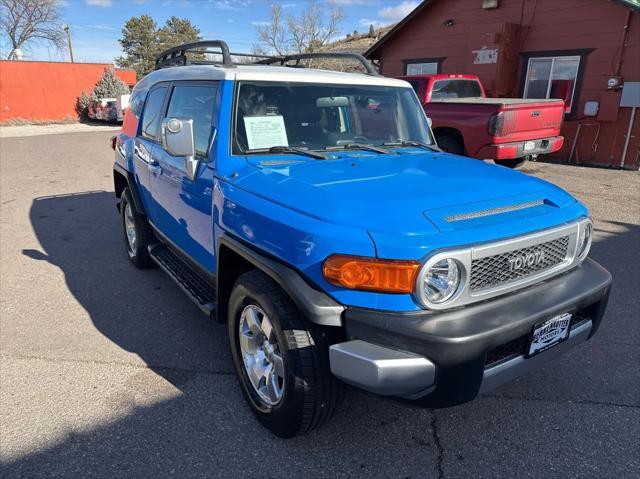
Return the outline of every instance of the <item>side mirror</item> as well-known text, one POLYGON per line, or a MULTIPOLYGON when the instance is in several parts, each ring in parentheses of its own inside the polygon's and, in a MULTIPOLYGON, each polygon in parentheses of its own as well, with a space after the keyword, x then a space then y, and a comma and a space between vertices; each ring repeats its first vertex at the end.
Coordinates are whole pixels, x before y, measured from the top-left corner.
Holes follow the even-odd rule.
POLYGON ((432 119, 429 117, 427 117, 427 119, 429 127, 430 129, 432 126, 432 119))
POLYGON ((193 119, 165 118, 162 123, 162 132, 161 136, 162 144, 166 151, 172 156, 185 157, 185 172, 190 179, 194 179, 196 175, 199 161, 195 158, 195 146, 193 126, 193 119))
POLYGON ((169 154, 173 156, 195 156, 195 148, 193 126, 193 119, 187 119, 167 118, 162 121, 162 144, 169 154))

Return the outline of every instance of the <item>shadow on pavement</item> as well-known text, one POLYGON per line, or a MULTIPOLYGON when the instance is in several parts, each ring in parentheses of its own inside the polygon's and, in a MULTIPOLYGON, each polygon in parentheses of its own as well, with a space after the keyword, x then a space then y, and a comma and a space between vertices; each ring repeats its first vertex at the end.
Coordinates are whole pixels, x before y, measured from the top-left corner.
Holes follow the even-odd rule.
MULTIPOLYGON (((481 398, 470 404, 435 412, 415 409, 350 389, 341 408, 332 422, 311 435, 288 441, 279 441, 259 426, 244 403, 228 357, 225 328, 208 321, 160 270, 137 271, 127 261, 112 192, 99 191, 35 199, 30 212, 31 222, 44 251, 24 250, 26 257, 49 262, 62 270, 69 290, 89 314, 97 330, 120 347, 139 356, 151 370, 179 389, 178 397, 134 409, 117 421, 67 436, 57 444, 4 465, 4 477, 116 477, 199 476, 226 477, 437 477, 443 469, 459 477, 477 465, 464 457, 473 456, 480 443, 488 451, 482 460, 496 474, 512 456, 519 476, 525 472, 589 475, 601 465, 598 456, 586 458, 583 452, 604 443, 624 440, 623 428, 609 418, 571 407, 559 417, 561 432, 548 442, 548 431, 538 423, 548 410, 557 410, 555 403, 501 398, 499 389, 492 398, 481 398), (585 430, 580 421, 587 416, 598 425, 598 434, 585 430), (532 446, 526 452, 515 447, 524 430, 532 446), (460 434, 446 441, 446 434, 457 429, 460 434)), ((600 333, 613 341, 638 334, 629 323, 629 314, 638 313, 638 255, 640 227, 632 225, 611 225, 624 231, 594 243, 593 256, 611 270, 615 280, 613 297, 600 333)), ((585 368, 599 368, 597 375, 613 366, 589 364, 577 370, 566 360, 559 359, 553 364, 579 380, 585 368)), ((535 385, 513 383, 508 390, 522 397, 535 392, 535 385)), ((573 399, 570 387, 561 399, 564 404, 573 399)))

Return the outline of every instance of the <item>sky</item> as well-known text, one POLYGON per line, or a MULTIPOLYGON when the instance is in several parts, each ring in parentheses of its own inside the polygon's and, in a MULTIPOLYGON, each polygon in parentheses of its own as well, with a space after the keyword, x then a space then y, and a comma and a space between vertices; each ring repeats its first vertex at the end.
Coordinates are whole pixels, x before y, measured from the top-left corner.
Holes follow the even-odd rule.
MULTIPOLYGON (((112 62, 115 57, 122 54, 118 41, 124 22, 132 16, 150 15, 160 27, 171 15, 187 18, 199 28, 204 39, 223 39, 229 44, 232 51, 249 52, 257 37, 255 26, 268 21, 271 0, 60 0, 62 5, 62 19, 70 28, 75 62, 112 62)), ((370 24, 383 25, 397 22, 419 4, 420 0, 324 0, 320 3, 332 1, 344 9, 346 16, 341 25, 342 35, 355 30, 367 32, 370 24)), ((68 51, 58 51, 45 43, 35 43, 24 49, 24 58, 29 60, 56 61, 68 61, 68 51)), ((306 0, 281 0, 285 12, 295 14, 305 8, 306 0)), ((2 42, 1 52, 4 59, 8 54, 6 42, 2 42)))

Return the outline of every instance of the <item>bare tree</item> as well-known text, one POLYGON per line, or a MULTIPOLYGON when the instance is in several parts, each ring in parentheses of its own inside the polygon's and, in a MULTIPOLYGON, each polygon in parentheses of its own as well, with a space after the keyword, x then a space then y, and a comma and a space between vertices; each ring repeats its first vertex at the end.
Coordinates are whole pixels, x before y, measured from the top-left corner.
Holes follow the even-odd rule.
POLYGON ((296 52, 312 52, 325 44, 334 36, 339 32, 339 26, 345 15, 343 10, 332 3, 329 4, 327 15, 324 14, 322 5, 315 1, 311 1, 306 8, 298 18, 291 16, 288 19, 288 24, 293 46, 296 52))
POLYGON ((0 27, 2 34, 8 38, 11 49, 8 58, 15 56, 16 52, 31 41, 40 39, 50 42, 59 49, 64 48, 64 37, 60 23, 60 4, 58 0, 0 0, 0 27))
POLYGON ((313 52, 324 45, 340 32, 340 25, 345 16, 344 10, 332 3, 327 6, 313 0, 307 3, 306 9, 298 16, 290 15, 285 19, 283 13, 281 4, 277 1, 271 5, 270 20, 267 25, 258 25, 256 28, 261 45, 279 55, 294 53, 313 52))
POLYGON ((277 2, 271 5, 270 16, 270 21, 264 25, 257 25, 256 28, 260 41, 266 48, 273 50, 276 54, 281 55, 289 53, 290 47, 290 40, 286 31, 285 20, 282 11, 281 3, 277 2))

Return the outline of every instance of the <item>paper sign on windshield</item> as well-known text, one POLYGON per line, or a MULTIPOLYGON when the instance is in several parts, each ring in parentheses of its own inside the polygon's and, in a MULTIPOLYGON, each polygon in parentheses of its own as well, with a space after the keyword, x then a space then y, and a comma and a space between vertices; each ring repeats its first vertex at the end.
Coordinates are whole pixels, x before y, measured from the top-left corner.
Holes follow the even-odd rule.
POLYGON ((244 117, 244 123, 246 131, 248 146, 249 149, 269 148, 273 146, 288 146, 288 141, 283 116, 280 115, 276 116, 256 116, 244 117))

